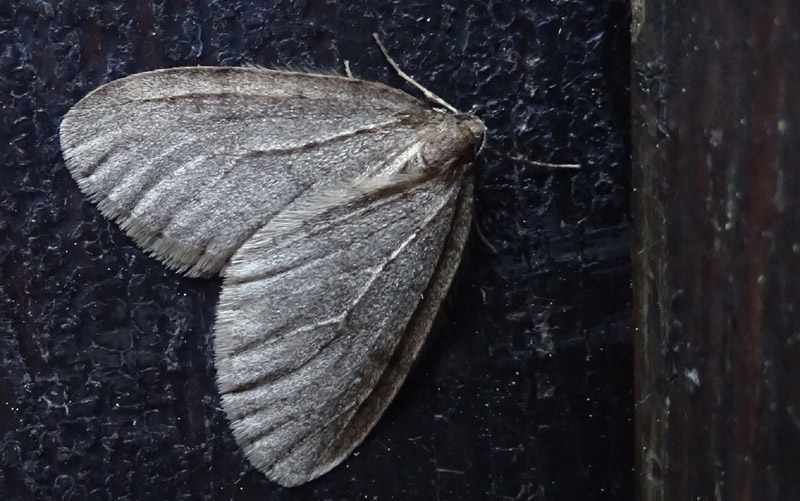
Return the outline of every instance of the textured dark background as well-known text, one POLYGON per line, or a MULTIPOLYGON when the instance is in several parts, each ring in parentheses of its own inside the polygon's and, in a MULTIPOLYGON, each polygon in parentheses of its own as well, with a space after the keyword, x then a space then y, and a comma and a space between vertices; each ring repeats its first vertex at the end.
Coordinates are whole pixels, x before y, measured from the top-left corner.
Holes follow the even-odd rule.
POLYGON ((53 499, 631 499, 633 495, 629 230, 629 20, 626 1, 393 0, 223 1, 124 1, 13 0, 0 3, 0 377, 0 492, 6 500, 53 499), (491 149, 477 166, 476 223, 496 253, 473 234, 468 255, 426 352, 380 423, 353 456, 323 478, 292 491, 278 487, 249 466, 231 437, 215 390, 211 332, 220 280, 183 279, 149 258, 82 196, 63 164, 56 131, 61 118, 76 101, 102 83, 137 72, 173 66, 251 64, 339 71, 348 59, 356 76, 402 86, 371 41, 371 32, 379 31, 392 54, 409 73, 460 109, 478 113, 488 125, 491 149), (502 160, 503 153, 546 161, 582 163, 581 171, 543 169, 502 160))

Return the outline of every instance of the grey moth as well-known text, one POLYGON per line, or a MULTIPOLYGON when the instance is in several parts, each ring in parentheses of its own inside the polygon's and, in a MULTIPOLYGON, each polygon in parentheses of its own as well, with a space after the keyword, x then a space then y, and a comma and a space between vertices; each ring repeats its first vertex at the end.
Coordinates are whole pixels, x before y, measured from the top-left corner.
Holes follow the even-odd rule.
POLYGON ((424 341, 457 268, 470 225, 473 182, 469 167, 486 131, 483 123, 473 115, 460 113, 425 90, 433 105, 386 85, 343 76, 243 67, 184 67, 140 73, 102 85, 78 102, 65 116, 59 132, 67 168, 85 194, 144 249, 171 268, 192 277, 223 276, 214 334, 218 389, 236 441, 253 465, 282 486, 300 485, 323 474, 341 462, 367 435, 401 386, 424 341))

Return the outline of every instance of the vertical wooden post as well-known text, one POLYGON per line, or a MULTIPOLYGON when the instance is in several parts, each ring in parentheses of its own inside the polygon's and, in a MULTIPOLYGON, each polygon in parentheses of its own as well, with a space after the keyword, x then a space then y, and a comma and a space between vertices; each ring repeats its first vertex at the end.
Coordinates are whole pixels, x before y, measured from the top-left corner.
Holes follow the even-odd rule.
POLYGON ((800 4, 795 0, 764 0, 756 2, 703 2, 671 0, 634 1, 632 100, 633 126, 635 243, 633 248, 635 306, 638 492, 640 500, 800 500, 800 4))

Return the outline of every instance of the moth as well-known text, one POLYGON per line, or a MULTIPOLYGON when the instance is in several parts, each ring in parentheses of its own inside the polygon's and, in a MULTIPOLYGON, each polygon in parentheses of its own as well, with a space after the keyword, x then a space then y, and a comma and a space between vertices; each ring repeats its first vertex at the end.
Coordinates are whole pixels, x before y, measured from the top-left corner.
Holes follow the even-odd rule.
POLYGON ((380 48, 399 74, 416 85, 433 104, 382 84, 345 76, 243 67, 184 67, 140 73, 102 85, 78 102, 64 117, 59 132, 66 165, 82 191, 144 249, 169 267, 192 277, 224 277, 213 334, 218 390, 235 439, 253 465, 283 486, 296 486, 320 476, 339 464, 368 434, 399 389, 420 350, 457 268, 470 226, 473 183, 470 167, 487 129, 478 117, 459 112, 401 72, 376 36, 380 48))

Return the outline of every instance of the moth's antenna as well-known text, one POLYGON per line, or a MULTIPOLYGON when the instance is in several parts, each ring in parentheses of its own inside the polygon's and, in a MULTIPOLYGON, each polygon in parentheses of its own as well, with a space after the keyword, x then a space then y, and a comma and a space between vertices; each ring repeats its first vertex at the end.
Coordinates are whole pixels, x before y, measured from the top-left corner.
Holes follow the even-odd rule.
POLYGON ((424 87, 403 71, 395 61, 394 61, 381 41, 377 33, 373 33, 373 37, 387 61, 393 68, 397 72, 399 76, 417 88, 422 92, 425 97, 439 104, 454 113, 460 113, 460 111, 455 108, 438 96, 424 87))
MULTIPOLYGON (((389 54, 377 33, 373 33, 373 37, 385 58, 399 76, 420 90, 426 98, 439 104, 454 113, 460 113, 459 111, 444 100, 417 82, 410 76, 404 72, 389 54)), ((530 160, 501 154, 500 155, 510 160, 538 166, 553 168, 564 168, 579 169, 581 164, 560 164, 530 160)), ((345 62, 347 72, 350 77, 349 65, 345 62)), ((483 142, 479 150, 483 149, 483 142)))
POLYGON ((578 164, 566 164, 544 162, 531 160, 518 157, 514 157, 506 155, 502 155, 510 160, 527 164, 545 167, 554 168, 559 168, 580 169, 582 165, 578 164))
POLYGON ((517 156, 512 156, 501 152, 491 146, 487 146, 485 150, 501 158, 516 162, 532 165, 551 168, 559 168, 580 169, 582 165, 573 163, 554 163, 531 160, 517 156))

